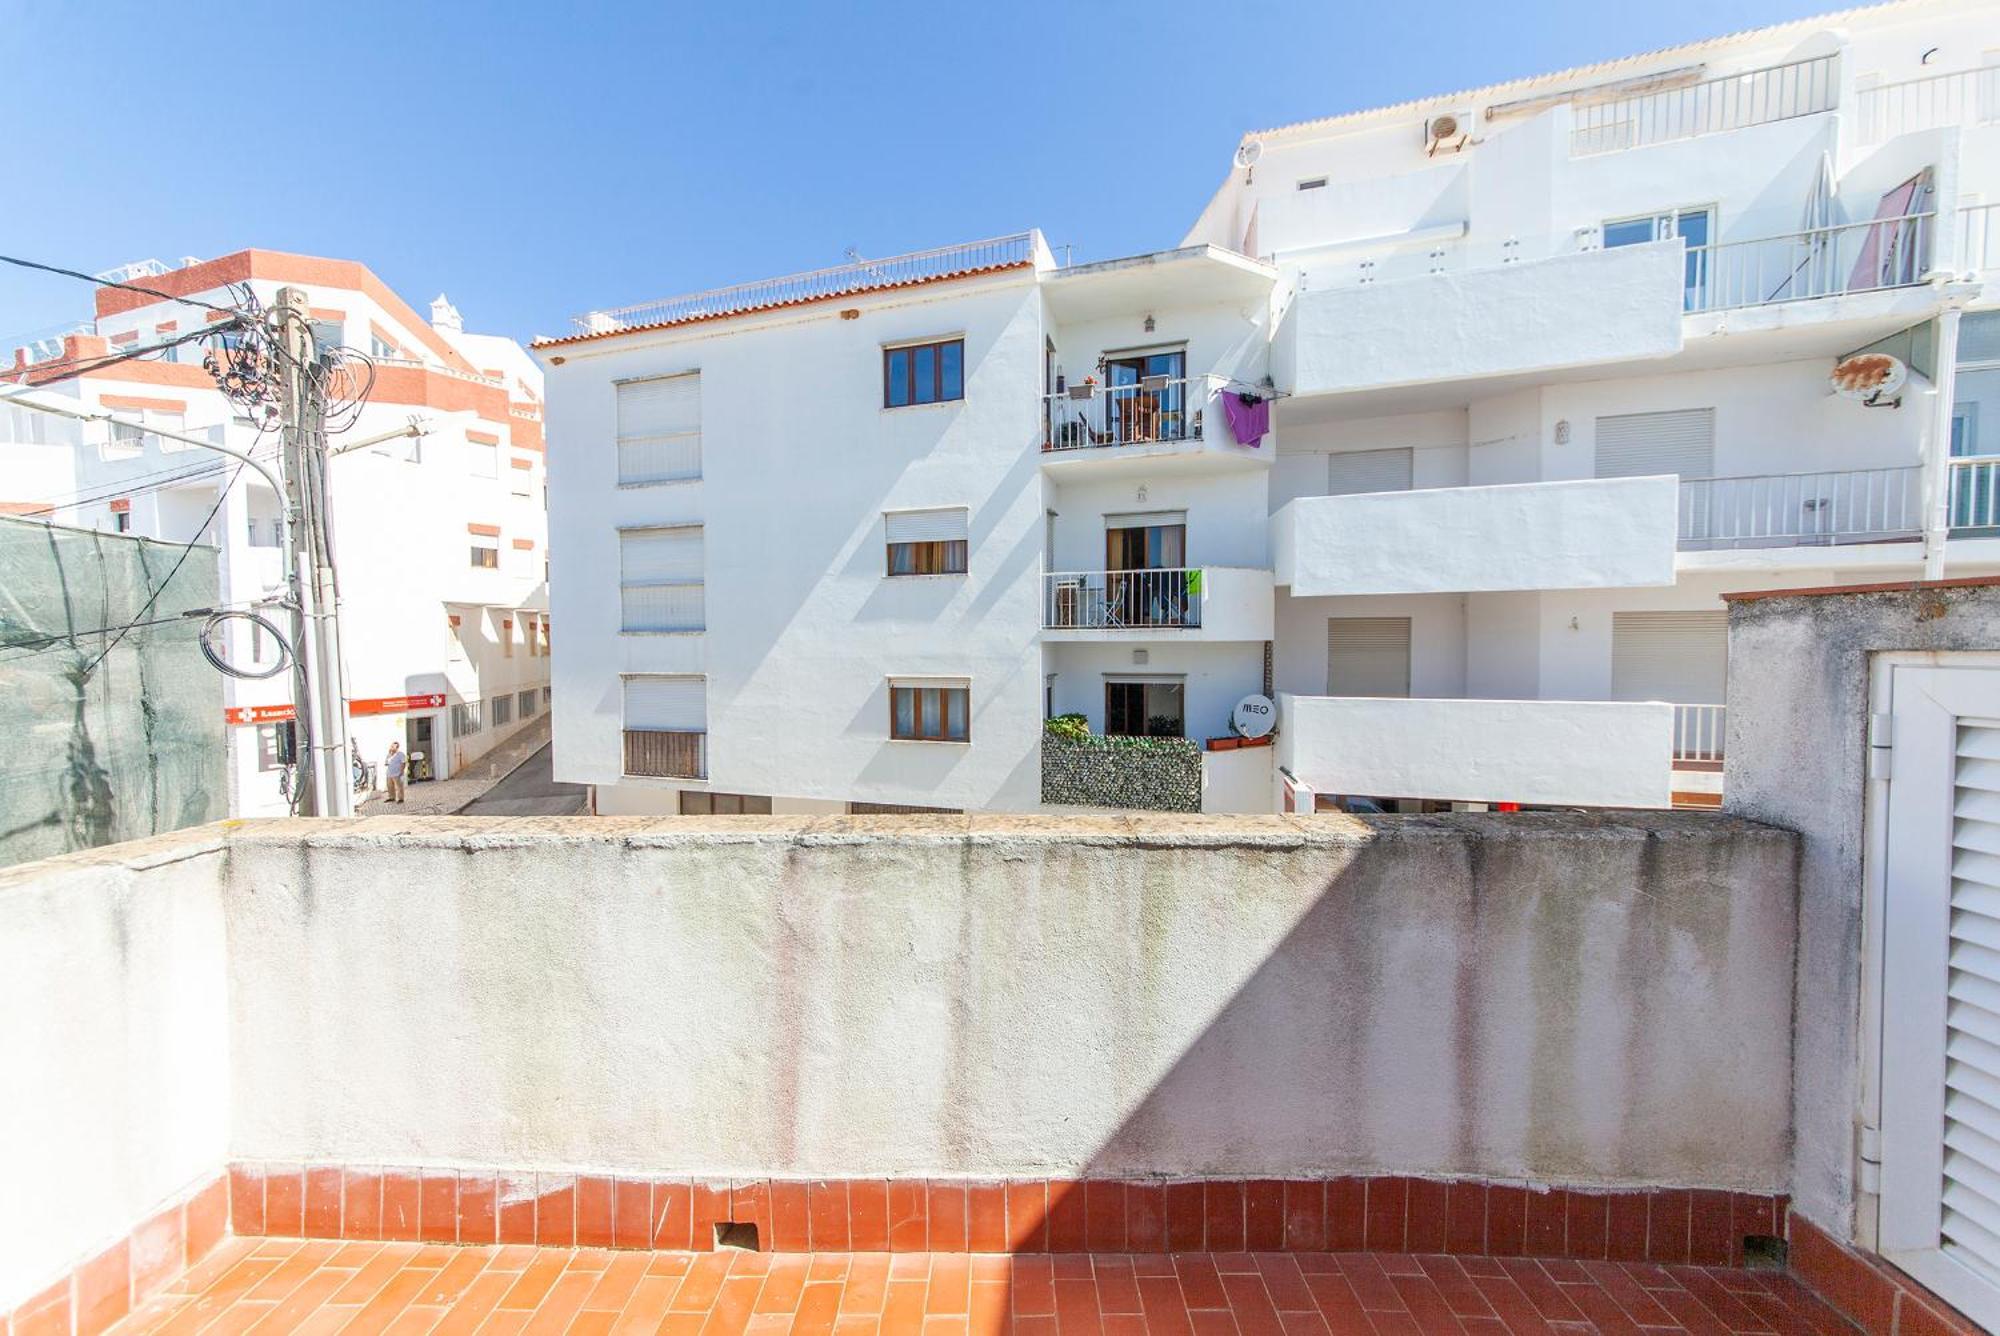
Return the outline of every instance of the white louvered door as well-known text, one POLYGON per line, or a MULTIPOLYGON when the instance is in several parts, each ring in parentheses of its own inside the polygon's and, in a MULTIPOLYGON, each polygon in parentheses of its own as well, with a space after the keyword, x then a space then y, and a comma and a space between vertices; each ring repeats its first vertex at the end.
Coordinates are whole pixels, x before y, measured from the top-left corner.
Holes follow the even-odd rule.
POLYGON ((1892 677, 1890 769, 1882 861, 1881 1198, 1881 1253, 1988 1328, 2000 1328, 2000 666, 1897 665, 1892 677))

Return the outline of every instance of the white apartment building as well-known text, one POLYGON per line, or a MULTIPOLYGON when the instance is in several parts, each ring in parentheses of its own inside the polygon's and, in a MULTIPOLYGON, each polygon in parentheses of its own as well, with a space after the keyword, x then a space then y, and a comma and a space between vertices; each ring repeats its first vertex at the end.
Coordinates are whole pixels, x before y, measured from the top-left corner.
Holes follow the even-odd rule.
POLYGON ((566 635, 555 673, 556 775, 596 786, 598 811, 1034 808, 1042 801, 1043 717, 1080 712, 1096 733, 1176 734, 1200 741, 1205 810, 1277 810, 1373 801, 1617 805, 1714 802, 1726 743, 1724 593, 2000 573, 2000 11, 1960 0, 1912 0, 1245 136, 1220 187, 1175 250, 1063 268, 1034 232, 583 316, 576 335, 540 343, 557 440, 552 515, 566 635), (1259 693, 1277 700, 1276 746, 1228 749, 1232 706, 1259 693), (1879 352, 1863 369, 1901 378, 1870 401, 1833 389, 1834 367, 1879 352))
MULTIPOLYGON (((282 287, 306 292, 317 342, 364 351, 374 364, 366 405, 345 432, 332 437, 329 470, 351 737, 376 768, 393 739, 410 751, 415 780, 448 777, 546 710, 548 699, 547 531, 541 370, 513 339, 465 332, 458 312, 441 296, 424 320, 367 268, 356 262, 250 250, 172 268, 145 261, 132 282, 178 297, 227 307, 246 289, 268 306, 282 287), (415 417, 428 423, 427 435, 344 452, 340 446, 405 426, 415 417)), ((0 409, 0 460, 9 460, 0 505, 50 520, 220 548, 224 600, 249 607, 282 586, 278 496, 256 473, 226 457, 137 427, 60 418, 16 406, 0 409)), ((218 389, 193 344, 163 356, 116 363, 48 384, 36 397, 62 396, 161 431, 211 440, 277 465, 278 434, 258 431, 218 389)), ((231 747, 231 810, 240 815, 283 815, 279 728, 294 715, 289 672, 266 680, 222 679, 231 747)), ((62 369, 182 333, 210 318, 201 306, 100 287, 93 325, 49 348, 17 351, 10 381, 33 384, 62 369)), ((231 662, 268 665, 276 653, 240 621, 229 630, 231 662)))

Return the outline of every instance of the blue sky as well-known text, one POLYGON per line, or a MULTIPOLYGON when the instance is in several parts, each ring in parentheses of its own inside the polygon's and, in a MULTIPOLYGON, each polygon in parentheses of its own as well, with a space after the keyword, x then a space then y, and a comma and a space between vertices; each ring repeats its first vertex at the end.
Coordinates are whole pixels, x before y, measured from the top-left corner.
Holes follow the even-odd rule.
MULTIPOLYGON (((418 308, 442 288, 476 329, 524 337, 563 330, 571 313, 835 263, 849 246, 874 256, 1037 227, 1085 260, 1173 245, 1219 181, 1244 131, 1507 79, 1807 15, 1827 6, 1778 0, 1682 0, 1671 7, 1558 0, 1523 5, 1187 2, 960 7, 947 4, 386 4, 197 6, 0 1, 11 57, 0 95, 9 140, 0 251, 94 271, 143 257, 210 256, 253 245, 363 260, 418 308)), ((0 335, 22 334, 88 314, 81 285, 0 272, 0 335)))

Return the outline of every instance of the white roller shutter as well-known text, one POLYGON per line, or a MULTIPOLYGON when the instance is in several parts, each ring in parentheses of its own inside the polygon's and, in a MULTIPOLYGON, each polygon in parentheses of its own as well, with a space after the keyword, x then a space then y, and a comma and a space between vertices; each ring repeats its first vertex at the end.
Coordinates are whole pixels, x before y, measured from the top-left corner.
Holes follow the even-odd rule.
POLYGON ((1407 697, 1410 693, 1410 619, 1406 617, 1378 617, 1370 618, 1329 618, 1327 632, 1328 664, 1326 693, 1331 696, 1364 697, 1407 697))
POLYGON ((622 630, 690 632, 705 630, 704 550, 703 531, 699 526, 623 531, 620 535, 622 630))
POLYGON ((705 678, 698 676, 634 676, 624 679, 624 727, 629 730, 702 732, 706 729, 705 678))
POLYGON ((629 530, 620 533, 621 581, 628 582, 700 581, 703 577, 703 530, 699 525, 672 528, 629 530))
POLYGON ((892 544, 926 542, 966 541, 968 533, 968 510, 962 507, 889 512, 885 514, 886 542, 892 544))
POLYGON ((693 479, 701 477, 701 404, 700 373, 695 373, 622 383, 617 388, 617 425, 620 484, 635 484, 693 479))
POLYGON ((1677 474, 1684 479, 1713 477, 1714 465, 1714 408, 1694 409, 1598 417, 1595 424, 1596 476, 1600 478, 1629 477, 1677 474))
POLYGON ((1941 1243, 1947 1254, 1958 1253, 1988 1275, 2000 1276, 2000 725, 1963 719, 1958 726, 1954 776, 1947 1007, 1941 1243))
POLYGON ((1413 451, 1408 448, 1338 453, 1329 455, 1328 495, 1345 495, 1407 490, 1411 489, 1413 451))
POLYGON ((1612 694, 1615 699, 1629 701, 1653 700, 1685 704, 1719 704, 1725 702, 1727 670, 1727 613, 1720 611, 1614 612, 1612 642, 1612 694))

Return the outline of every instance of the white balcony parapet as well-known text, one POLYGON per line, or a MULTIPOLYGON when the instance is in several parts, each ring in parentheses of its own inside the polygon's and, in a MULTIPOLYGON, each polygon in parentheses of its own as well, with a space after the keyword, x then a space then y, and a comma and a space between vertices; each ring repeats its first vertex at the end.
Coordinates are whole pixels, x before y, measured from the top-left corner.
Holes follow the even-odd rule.
POLYGON ((1674 704, 1673 709, 1673 745, 1672 756, 1675 761, 1716 762, 1723 760, 1726 731, 1726 707, 1718 704, 1674 704))
POLYGON ((1834 110, 1839 98, 1837 56, 1827 55, 1574 108, 1570 148, 1572 156, 1590 156, 1754 126, 1834 110))
POLYGON ((1856 138, 1861 145, 1876 145, 1903 134, 1948 126, 1965 126, 1989 123, 2000 118, 2000 65, 1950 72, 1874 86, 1857 92, 1855 100, 1856 138))
POLYGON ((1952 530, 2000 530, 2000 457, 1954 458, 1950 463, 1950 476, 1948 480, 1948 521, 1952 530))
POLYGON ((2000 267, 2000 203, 1959 208, 1958 213, 1958 228, 1954 267, 1958 272, 1976 275, 2000 267))
POLYGON ((571 320, 580 334, 599 334, 759 310, 936 279, 1033 264, 1047 257, 1047 249, 1036 231, 1006 236, 750 282, 618 308, 588 312, 571 320))
POLYGON ((1279 698, 1278 765, 1314 792, 1343 796, 1625 807, 1669 807, 1675 706, 1662 702, 1602 702, 1301 696, 1285 694, 1279 698))
POLYGON ((1200 441, 1203 435, 1208 398, 1206 378, 1183 378, 1149 377, 1137 384, 1112 386, 1090 383, 1073 385, 1044 398, 1044 451, 1051 453, 1132 445, 1200 441))
POLYGON ((1674 583, 1677 479, 1669 475, 1432 489, 1296 499, 1273 515, 1272 539, 1277 584, 1289 586, 1293 597, 1360 594, 1489 592, 1512 590, 1654 587, 1674 583))
POLYGON ((1736 309, 1916 285, 1926 280, 1930 268, 1936 214, 1924 213, 1687 248, 1686 257, 1686 307, 1690 312, 1736 309))
POLYGON ((1916 537, 1922 535, 1922 468, 1910 466, 1881 469, 1683 480, 1680 484, 1678 537, 1681 550, 1826 545, 1916 537))

